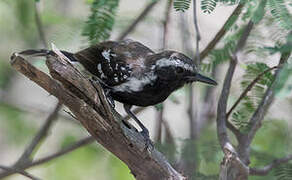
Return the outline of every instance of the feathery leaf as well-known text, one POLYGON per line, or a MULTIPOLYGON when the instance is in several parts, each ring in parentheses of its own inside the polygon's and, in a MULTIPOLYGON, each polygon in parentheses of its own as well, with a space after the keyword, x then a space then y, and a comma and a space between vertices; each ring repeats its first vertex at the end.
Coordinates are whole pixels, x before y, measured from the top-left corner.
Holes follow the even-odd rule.
POLYGON ((94 0, 91 5, 91 14, 86 22, 82 35, 87 36, 90 42, 90 44, 95 44, 102 41, 107 40, 110 36, 110 34, 114 24, 116 10, 118 6, 119 2, 119 0, 94 0))

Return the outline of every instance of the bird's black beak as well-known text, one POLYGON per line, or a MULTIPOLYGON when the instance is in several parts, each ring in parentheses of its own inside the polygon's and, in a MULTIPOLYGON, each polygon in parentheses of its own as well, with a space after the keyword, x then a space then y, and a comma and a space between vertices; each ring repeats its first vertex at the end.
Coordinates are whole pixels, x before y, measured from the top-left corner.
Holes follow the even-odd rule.
POLYGON ((212 85, 217 85, 217 82, 212 79, 202 75, 198 73, 197 73, 195 74, 194 74, 190 76, 187 77, 187 82, 193 82, 197 81, 212 85))

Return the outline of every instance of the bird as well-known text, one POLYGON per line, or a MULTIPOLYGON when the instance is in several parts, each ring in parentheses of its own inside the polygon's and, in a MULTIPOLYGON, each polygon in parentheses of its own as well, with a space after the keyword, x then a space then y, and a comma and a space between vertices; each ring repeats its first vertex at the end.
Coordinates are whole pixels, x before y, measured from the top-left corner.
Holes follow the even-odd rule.
MULTIPOLYGON (((146 141, 146 146, 152 143, 150 139, 148 130, 135 115, 131 110, 132 106, 140 106, 144 107, 158 104, 166 100, 171 93, 188 83, 192 83, 197 81, 212 85, 217 85, 216 81, 199 73, 197 68, 192 59, 179 52, 171 50, 166 50, 156 53, 138 41, 127 39, 119 41, 107 41, 96 44, 75 53, 65 51, 61 51, 70 61, 80 63, 92 76, 94 80, 99 82, 105 91, 110 103, 114 107, 113 99, 122 103, 125 111, 139 126, 142 134, 146 141)), ((52 55, 53 51, 44 49, 37 50, 28 50, 20 52, 20 54, 27 55, 34 55, 39 56, 52 55)))

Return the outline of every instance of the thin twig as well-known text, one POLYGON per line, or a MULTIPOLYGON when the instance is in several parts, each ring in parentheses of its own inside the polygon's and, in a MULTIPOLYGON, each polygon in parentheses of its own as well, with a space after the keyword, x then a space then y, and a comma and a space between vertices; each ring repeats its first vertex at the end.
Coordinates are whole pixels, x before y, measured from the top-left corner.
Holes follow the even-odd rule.
POLYGON ((195 96, 193 92, 194 88, 191 83, 191 85, 189 85, 189 99, 187 113, 188 113, 189 125, 190 135, 190 139, 194 140, 196 139, 198 134, 197 130, 197 126, 196 117, 195 119, 197 112, 197 105, 195 101, 194 102, 195 96))
MULTIPOLYGON (((230 143, 229 137, 228 137, 227 133, 226 124, 227 118, 226 114, 227 102, 230 90, 232 78, 237 64, 237 59, 232 58, 232 60, 230 60, 230 62, 228 70, 224 80, 222 91, 220 96, 218 105, 217 110, 217 133, 219 140, 219 142, 223 150, 226 145, 226 144, 230 143)), ((236 55, 235 58, 237 58, 236 55)))
MULTIPOLYGON (((46 162, 50 161, 75 150, 79 148, 94 142, 94 138, 92 137, 87 137, 83 139, 76 142, 53 154, 46 157, 35 160, 36 161, 26 163, 17 168, 18 170, 22 171, 31 167, 46 163, 46 162)), ((0 179, 16 173, 15 171, 6 171, 0 174, 0 179)))
POLYGON ((169 42, 167 42, 169 38, 169 34, 170 18, 170 14, 173 0, 168 0, 166 8, 165 17, 163 24, 163 39, 162 48, 164 51, 167 47, 167 43, 169 42))
POLYGON ((194 64, 195 63, 198 68, 199 68, 200 62, 201 62, 200 57, 199 44, 200 38, 201 40, 199 29, 197 15, 197 9, 196 0, 193 0, 193 15, 194 23, 196 34, 196 52, 195 56, 196 56, 195 60, 194 64))
POLYGON ((25 150, 21 156, 15 164, 14 167, 17 167, 22 166, 20 165, 27 162, 32 160, 30 159, 32 154, 41 141, 46 137, 52 124, 56 119, 59 111, 62 106, 61 102, 60 104, 59 102, 55 107, 51 114, 48 116, 44 124, 43 125, 34 137, 30 144, 29 145, 25 150))
POLYGON ((287 163, 292 160, 292 154, 290 154, 285 157, 278 159, 273 160, 273 162, 261 168, 250 168, 250 175, 262 176, 266 176, 273 168, 277 167, 282 164, 287 163))
MULTIPOLYGON (((58 152, 55 153, 46 157, 41 158, 33 161, 27 161, 19 166, 17 169, 22 170, 24 170, 38 165, 43 164, 59 157, 67 154, 77 149, 85 146, 94 142, 94 137, 87 137, 85 138, 80 140, 67 147, 66 147, 58 152)), ((16 173, 18 173, 15 171, 7 171, 0 173, 0 179, 16 173)), ((141 107, 135 109, 132 111, 136 114, 141 112, 147 108, 141 107)), ((131 118, 128 115, 127 114, 123 119, 127 120, 131 118)), ((12 168, 14 168, 13 166, 12 168)))
POLYGON ((12 167, 8 167, 0 165, 0 169, 2 169, 8 172, 17 173, 22 175, 30 179, 35 180, 41 180, 41 179, 34 176, 22 170, 20 170, 16 168, 12 167))
POLYGON ((208 55, 211 50, 213 50, 216 45, 228 31, 229 30, 228 27, 231 27, 236 21, 241 13, 245 3, 245 0, 244 2, 240 2, 239 4, 229 17, 222 27, 217 33, 214 38, 210 41, 206 47, 200 54, 200 59, 201 61, 208 55))
POLYGON ((252 88, 262 77, 262 76, 271 71, 274 69, 275 69, 279 66, 274 66, 272 67, 267 69, 258 75, 246 88, 242 93, 234 104, 230 109, 227 114, 227 120, 228 118, 232 112, 240 102, 247 94, 252 88))
MULTIPOLYGON (((166 8, 165 15, 163 23, 163 36, 162 49, 165 50, 167 46, 167 42, 169 38, 170 14, 173 0, 169 0, 166 4, 166 8)), ((160 109, 156 111, 157 115, 157 121, 156 119, 157 124, 155 140, 156 143, 161 143, 162 139, 161 140, 162 133, 162 129, 163 115, 163 111, 164 107, 162 103, 161 108, 161 109, 160 109)))
POLYGON ((161 110, 156 110, 156 131, 154 141, 156 143, 161 144, 162 140, 162 131, 163 115, 163 108, 159 109, 161 110))
POLYGON ((35 9, 35 19, 37 27, 41 41, 43 45, 47 50, 48 46, 47 40, 45 35, 43 26, 39 13, 39 3, 38 1, 34 1, 35 9))
POLYGON ((120 40, 124 39, 127 35, 135 29, 138 24, 139 23, 145 18, 152 9, 158 2, 160 0, 155 0, 157 1, 153 1, 146 6, 145 8, 137 18, 137 20, 136 18, 129 27, 122 33, 121 34, 117 39, 120 40))

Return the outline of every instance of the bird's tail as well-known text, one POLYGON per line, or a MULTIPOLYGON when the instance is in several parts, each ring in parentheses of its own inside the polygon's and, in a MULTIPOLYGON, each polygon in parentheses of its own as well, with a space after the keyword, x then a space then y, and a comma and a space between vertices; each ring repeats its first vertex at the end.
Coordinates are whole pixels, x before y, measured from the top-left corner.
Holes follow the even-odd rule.
MULTIPOLYGON (((28 56, 38 57, 43 56, 55 55, 55 52, 51 50, 43 49, 28 49, 30 50, 26 50, 18 53, 21 55, 28 56)), ((75 57, 74 58, 74 54, 66 51, 61 51, 61 53, 63 53, 70 61, 75 62, 77 61, 75 57)))

